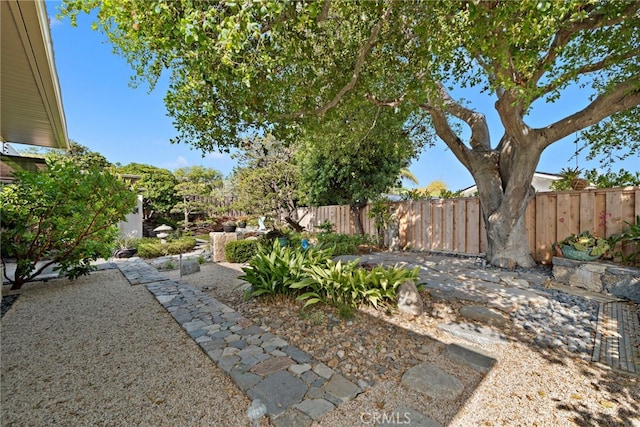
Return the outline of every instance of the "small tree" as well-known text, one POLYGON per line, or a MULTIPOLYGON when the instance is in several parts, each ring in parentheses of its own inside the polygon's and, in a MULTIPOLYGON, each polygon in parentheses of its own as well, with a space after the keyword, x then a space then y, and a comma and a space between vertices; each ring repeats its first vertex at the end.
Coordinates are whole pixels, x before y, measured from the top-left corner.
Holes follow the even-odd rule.
POLYGON ((203 198, 211 198, 216 195, 216 190, 223 188, 223 177, 222 173, 214 169, 201 166, 191 166, 177 169, 174 174, 178 183, 174 187, 176 195, 182 198, 171 210, 172 213, 184 213, 184 225, 185 229, 188 227, 189 217, 192 213, 207 211, 206 204, 203 198))
POLYGON ((117 235, 117 222, 125 219, 126 214, 132 211, 136 205, 136 194, 128 189, 124 182, 108 172, 100 170, 94 166, 84 170, 76 164, 48 158, 46 171, 16 173, 16 181, 3 187, 0 193, 0 253, 5 278, 12 284, 11 289, 20 289, 24 283, 30 281, 51 265, 58 264, 54 269, 65 273, 71 280, 96 269, 89 263, 99 258, 108 258, 113 248, 113 242, 117 235), (15 262, 17 266, 14 277, 8 277, 6 266, 8 262, 15 262))
POLYGON ((237 199, 235 203, 236 208, 249 214, 258 215, 272 215, 285 220, 290 224, 297 224, 299 220, 297 209, 299 205, 299 198, 300 172, 295 158, 296 150, 276 139, 271 135, 243 140, 243 151, 236 155, 239 165, 234 170, 235 187, 237 199))

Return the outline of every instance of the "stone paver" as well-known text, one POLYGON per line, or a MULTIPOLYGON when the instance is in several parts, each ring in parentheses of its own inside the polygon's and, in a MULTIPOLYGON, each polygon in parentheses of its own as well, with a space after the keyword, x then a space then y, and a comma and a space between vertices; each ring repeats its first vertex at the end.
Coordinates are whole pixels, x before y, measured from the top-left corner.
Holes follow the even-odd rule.
POLYGON ((402 377, 401 384, 409 389, 417 391, 433 399, 439 399, 455 401, 464 391, 464 386, 459 379, 436 366, 429 363, 423 363, 413 367, 406 371, 402 377))

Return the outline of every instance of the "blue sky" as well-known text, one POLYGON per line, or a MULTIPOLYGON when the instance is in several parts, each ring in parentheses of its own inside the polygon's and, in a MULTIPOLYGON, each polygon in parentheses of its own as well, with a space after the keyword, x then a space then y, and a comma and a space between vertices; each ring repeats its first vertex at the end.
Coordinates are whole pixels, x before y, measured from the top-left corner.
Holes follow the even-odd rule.
MULTIPOLYGON (((171 118, 167 117, 163 99, 167 86, 167 78, 163 79, 151 93, 145 84, 135 89, 128 85, 133 72, 124 59, 112 53, 112 47, 101 33, 91 30, 92 19, 85 15, 78 16, 78 27, 72 28, 67 18, 61 22, 54 19, 58 2, 46 2, 51 19, 51 31, 69 138, 103 155, 112 163, 128 164, 133 162, 148 164, 172 170, 180 167, 200 165, 216 169, 226 175, 231 172, 235 164, 229 155, 216 152, 203 155, 199 150, 192 150, 188 144, 170 144, 169 140, 176 135, 171 118)), ((417 160, 412 163, 410 170, 419 179, 419 186, 424 186, 435 180, 443 180, 452 191, 474 185, 473 178, 442 143, 438 143, 436 147, 425 149, 417 160)), ((576 159, 570 159, 575 149, 574 138, 570 137, 552 146, 544 152, 537 170, 555 174, 565 167, 576 165, 576 159)), ((575 99, 569 99, 571 107, 562 104, 544 105, 537 109, 535 125, 547 124, 553 121, 554 114, 567 115, 567 107, 575 111, 581 97, 576 90, 575 99)), ((491 99, 480 99, 471 94, 459 94, 473 100, 473 106, 487 115, 494 111, 491 99)), ((502 133, 497 116, 488 116, 493 138, 496 142, 502 133)), ((619 165, 631 171, 640 171, 640 159, 636 158, 619 165)), ((587 163, 582 154, 578 160, 578 166, 586 169, 599 166, 595 162, 587 163)))

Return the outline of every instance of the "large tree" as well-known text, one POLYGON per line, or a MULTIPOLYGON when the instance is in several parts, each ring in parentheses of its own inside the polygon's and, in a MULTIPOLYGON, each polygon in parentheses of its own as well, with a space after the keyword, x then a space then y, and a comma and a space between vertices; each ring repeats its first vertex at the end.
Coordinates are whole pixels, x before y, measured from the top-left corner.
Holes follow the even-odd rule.
POLYGON ((559 2, 544 0, 502 1, 444 1, 412 2, 385 0, 362 2, 340 1, 277 2, 170 2, 135 0, 126 2, 66 1, 64 12, 74 18, 77 11, 99 7, 97 27, 105 31, 118 52, 132 64, 137 75, 154 83, 165 68, 171 69, 171 84, 165 100, 170 114, 175 118, 180 139, 205 149, 234 145, 238 133, 269 127, 280 140, 293 136, 291 121, 323 114, 343 102, 365 101, 392 109, 402 104, 429 115, 437 135, 475 178, 488 235, 488 260, 498 266, 532 265, 522 218, 533 191, 530 183, 542 152, 550 145, 618 113, 624 113, 640 104, 639 15, 640 2, 618 0, 604 1, 570 0, 559 2), (485 115, 454 92, 453 87, 482 92, 490 99, 503 129, 492 136, 485 115), (565 99, 572 96, 565 115, 542 125, 533 125, 536 114, 546 103, 565 99), (454 124, 462 124, 464 134, 454 124))

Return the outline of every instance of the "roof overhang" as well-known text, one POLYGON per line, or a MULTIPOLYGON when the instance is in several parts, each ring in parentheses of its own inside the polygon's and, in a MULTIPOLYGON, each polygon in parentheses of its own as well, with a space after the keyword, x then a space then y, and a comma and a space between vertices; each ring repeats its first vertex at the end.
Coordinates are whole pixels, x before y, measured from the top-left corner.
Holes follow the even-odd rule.
POLYGON ((2 0, 0 4, 1 23, 0 116, 0 137, 2 141, 46 147, 68 149, 69 145, 61 93, 55 64, 48 17, 45 5, 43 0, 30 1, 2 0))

